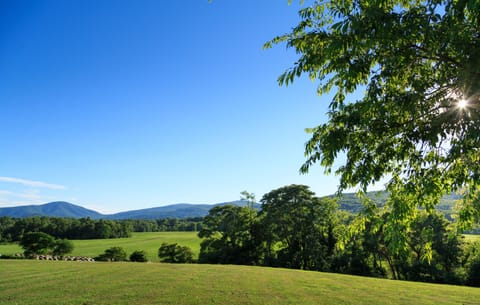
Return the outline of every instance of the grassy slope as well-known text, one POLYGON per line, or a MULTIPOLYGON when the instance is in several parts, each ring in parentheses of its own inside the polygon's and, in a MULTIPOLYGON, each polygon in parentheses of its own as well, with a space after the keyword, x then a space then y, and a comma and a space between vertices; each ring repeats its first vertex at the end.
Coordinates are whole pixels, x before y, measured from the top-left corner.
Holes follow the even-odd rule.
MULTIPOLYGON (((0 304, 480 304, 480 289, 461 287, 385 280, 315 272, 240 266, 180 265, 150 263, 91 263, 0 260, 0 304)), ((130 253, 135 250, 147 250, 150 260, 157 261, 156 255, 159 245, 163 242, 174 242, 189 246, 198 254, 200 241, 195 233, 175 232, 166 233, 137 233, 128 239, 92 240, 75 241, 75 255, 95 256, 112 246, 122 246, 130 253)), ((0 245, 0 253, 9 254, 22 251, 17 245, 0 245)), ((469 239, 475 239, 479 236, 469 236, 469 239)))
MULTIPOLYGON (((197 232, 148 232, 146 233, 133 233, 131 238, 109 239, 87 240, 73 240, 74 246, 74 251, 70 255, 95 257, 104 252, 108 248, 115 246, 123 247, 129 256, 134 250, 143 250, 147 252, 150 261, 159 261, 157 256, 158 250, 162 242, 173 243, 177 243, 181 245, 190 247, 197 256, 200 250, 200 240, 197 236, 197 232)), ((19 252, 23 252, 22 248, 15 244, 8 244, 4 245, 0 245, 0 254, 13 254, 19 252)))
POLYGON ((25 260, 0 260, 0 304, 189 304, 377 304, 480 304, 480 289, 465 287, 396 281, 306 271, 240 266, 200 265, 180 265, 153 263, 100 263, 60 262, 25 260))

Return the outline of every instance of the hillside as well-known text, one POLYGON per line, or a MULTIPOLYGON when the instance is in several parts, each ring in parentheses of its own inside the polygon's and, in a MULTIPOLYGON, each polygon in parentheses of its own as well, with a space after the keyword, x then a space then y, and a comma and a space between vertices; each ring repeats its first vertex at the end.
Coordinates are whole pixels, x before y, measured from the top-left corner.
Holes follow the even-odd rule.
MULTIPOLYGON (((361 201, 357 197, 356 193, 346 193, 338 198, 339 209, 354 213, 358 213, 362 208, 361 201)), ((453 209, 455 205, 455 201, 461 199, 461 196, 456 194, 452 194, 443 197, 439 205, 437 205, 436 209, 446 215, 447 219, 451 219, 451 214, 453 213, 453 209)), ((368 192, 367 197, 376 202, 378 206, 384 206, 388 198, 388 193, 384 191, 376 191, 374 192, 368 192)), ((330 195, 329 198, 335 198, 335 195, 330 195)))
POLYGON ((89 218, 95 219, 102 218, 104 215, 92 210, 87 209, 80 206, 76 205, 66 202, 60 201, 52 202, 41 205, 35 205, 12 207, 0 208, 0 216, 6 216, 19 218, 37 216, 59 217, 78 218, 91 217, 89 218))
MULTIPOLYGON (((53 202, 41 205, 20 206, 16 207, 0 208, 0 217, 5 216, 21 218, 23 217, 42 216, 59 217, 82 218, 89 217, 93 219, 112 219, 116 220, 127 219, 148 219, 171 218, 205 217, 210 209, 216 206, 230 204, 241 206, 247 205, 246 201, 239 200, 214 204, 193 204, 185 203, 128 211, 107 215, 66 202, 53 202)), ((360 211, 362 207, 360 201, 354 193, 347 193, 338 198, 339 208, 349 212, 356 213, 360 211)), ((441 211, 448 215, 451 211, 455 201, 461 198, 457 195, 444 196, 437 208, 441 211)), ((386 192, 371 192, 366 195, 381 206, 385 203, 388 195, 386 192)), ((255 208, 260 209, 260 204, 256 204, 255 208)), ((333 195, 326 197, 333 198, 337 198, 333 195)))
POLYGON ((476 288, 389 280, 336 274, 272 268, 226 265, 169 264, 151 263, 88 263, 23 260, 0 260, 0 269, 2 273, 0 280, 1 297, 0 303, 5 305, 24 304, 183 304, 313 304, 321 305, 328 304, 391 304, 428 305, 476 304, 480 303, 480 289, 476 288))
MULTIPOLYGON (((208 211, 215 206, 230 204, 241 206, 247 205, 246 201, 237 200, 239 201, 226 202, 214 204, 189 204, 187 203, 170 205, 159 207, 129 211, 106 215, 67 202, 53 202, 41 205, 36 205, 0 208, 0 217, 5 216, 20 218, 38 216, 58 217, 83 218, 89 217, 93 219, 112 219, 116 220, 129 219, 146 219, 177 218, 202 217, 208 214, 208 211)), ((257 204, 256 208, 261 207, 257 204)))

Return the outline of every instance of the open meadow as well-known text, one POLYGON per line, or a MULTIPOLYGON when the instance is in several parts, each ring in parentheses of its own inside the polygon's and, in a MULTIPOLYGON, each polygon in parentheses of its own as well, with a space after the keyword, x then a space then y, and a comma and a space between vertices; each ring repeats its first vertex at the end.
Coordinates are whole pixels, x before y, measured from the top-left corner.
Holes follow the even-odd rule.
MULTIPOLYGON (((116 246, 124 248, 128 255, 137 250, 142 250, 147 251, 148 259, 153 262, 159 262, 158 249, 163 242, 170 243, 177 243, 183 246, 189 246, 197 258, 200 250, 200 239, 197 235, 197 232, 143 232, 141 233, 132 233, 132 237, 128 238, 106 239, 82 240, 72 240, 74 247, 74 251, 69 255, 79 256, 95 257, 102 253, 108 248, 116 246)), ((0 254, 11 254, 24 252, 18 244, 0 244, 0 254)))
MULTIPOLYGON (((129 254, 135 250, 146 250, 151 263, 128 263, 76 262, 21 260, 0 260, 0 304, 179 304, 480 304, 480 289, 467 287, 399 281, 325 273, 273 268, 225 265, 169 264, 158 263, 157 251, 162 242, 173 243, 188 246, 198 255, 200 241, 195 232, 157 232, 153 233, 134 233, 132 238, 92 240, 74 240, 75 249, 72 255, 95 257, 109 247, 118 246, 123 247, 129 254)), ((0 245, 0 253, 11 254, 23 251, 17 244, 0 245)), ((478 240, 477 236, 467 236, 468 241, 478 240)))
POLYGON ((147 263, 113 263, 16 260, 0 260, 0 305, 25 304, 319 304, 440 304, 480 304, 480 289, 477 288, 398 281, 335 274, 284 269, 241 266, 147 263))

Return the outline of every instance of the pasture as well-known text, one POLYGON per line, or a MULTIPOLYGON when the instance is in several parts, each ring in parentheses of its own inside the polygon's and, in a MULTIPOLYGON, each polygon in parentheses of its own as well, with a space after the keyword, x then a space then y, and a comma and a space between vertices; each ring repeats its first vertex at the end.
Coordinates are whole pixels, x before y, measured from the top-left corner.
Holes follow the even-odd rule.
MULTIPOLYGON (((95 257, 102 253, 108 248, 116 246, 124 248, 129 256, 134 250, 142 250, 147 251, 148 259, 153 262, 158 262, 158 249, 163 242, 172 243, 177 243, 181 245, 190 247, 196 256, 197 258, 200 250, 200 240, 198 237, 196 232, 146 232, 144 233, 132 233, 132 238, 105 239, 87 240, 72 240, 75 248, 73 252, 68 255, 77 256, 82 256, 95 257)), ((22 248, 16 244, 5 244, 0 246, 0 254, 11 254, 23 252, 22 248)))
POLYGON ((480 304, 480 289, 467 287, 398 281, 316 272, 258 267, 213 265, 145 263, 114 263, 17 260, 0 260, 0 305, 25 304, 196 304, 380 304, 480 304))
POLYGON ((480 242, 480 235, 468 234, 464 234, 463 236, 465 241, 468 242, 480 242))

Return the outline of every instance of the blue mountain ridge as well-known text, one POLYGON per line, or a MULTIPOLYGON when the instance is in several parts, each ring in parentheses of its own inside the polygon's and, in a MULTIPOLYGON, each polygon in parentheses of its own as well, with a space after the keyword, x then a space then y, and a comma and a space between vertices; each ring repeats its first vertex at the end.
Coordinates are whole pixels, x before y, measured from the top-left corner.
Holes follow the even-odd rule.
POLYGON ((57 217, 76 218, 107 219, 117 220, 126 219, 145 219, 176 218, 202 217, 208 214, 208 211, 215 206, 222 205, 231 204, 239 206, 247 205, 247 201, 237 200, 239 201, 226 202, 214 204, 192 204, 184 203, 144 209, 121 212, 113 214, 102 214, 96 211, 92 210, 67 202, 60 201, 37 205, 10 207, 0 208, 0 217, 5 216, 19 218, 38 216, 57 217))
MULTIPOLYGON (((230 204, 240 206, 248 205, 247 201, 241 200, 226 202, 214 204, 196 204, 182 203, 150 208, 121 212, 113 214, 104 214, 70 203, 62 201, 51 202, 46 204, 0 208, 0 217, 5 216, 20 218, 38 216, 75 218, 108 219, 114 220, 131 219, 145 219, 178 218, 203 217, 207 215, 210 209, 216 206, 230 204)), ((354 193, 347 193, 337 198, 340 209, 351 212, 356 213, 360 211, 362 207, 361 202, 354 193)), ((462 198, 458 195, 453 194, 443 197, 437 209, 446 214, 451 213, 456 200, 462 198)), ((366 194, 380 206, 384 205, 389 195, 383 191, 377 191, 366 194)), ((254 208, 260 209, 261 205, 257 203, 254 208)), ((331 198, 335 198, 335 195, 325 196, 331 198)))

